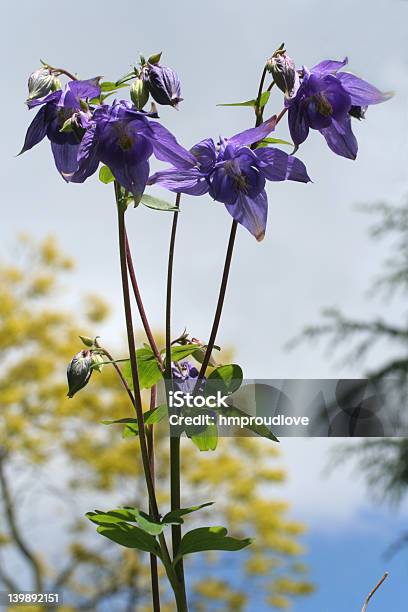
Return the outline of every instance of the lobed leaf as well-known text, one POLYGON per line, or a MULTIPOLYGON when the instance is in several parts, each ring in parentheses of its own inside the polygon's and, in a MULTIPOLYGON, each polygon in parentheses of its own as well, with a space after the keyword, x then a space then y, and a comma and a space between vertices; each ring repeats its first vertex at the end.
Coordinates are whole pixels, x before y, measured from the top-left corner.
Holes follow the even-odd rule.
POLYGON ((176 510, 168 512, 162 519, 162 523, 170 524, 174 522, 179 523, 183 523, 182 517, 186 515, 197 511, 205 507, 211 506, 215 502, 207 502, 196 506, 192 506, 188 508, 183 508, 176 510))
POLYGON ((152 553, 161 558, 161 553, 160 548, 154 536, 147 533, 139 527, 124 522, 110 525, 99 525, 97 529, 98 533, 120 545, 129 548, 135 548, 147 552, 152 553))
POLYGON ((151 196, 147 194, 143 194, 141 198, 141 202, 146 206, 152 209, 163 211, 177 211, 178 209, 174 204, 158 198, 151 196))
MULTIPOLYGON (((153 352, 150 348, 141 348, 136 351, 140 387, 143 389, 149 389, 157 383, 162 376, 162 373, 153 352)), ((123 373, 131 389, 133 390, 133 381, 130 361, 127 360, 123 369, 123 373)))
POLYGON ((174 564, 183 556, 197 552, 209 551, 213 550, 236 551, 240 550, 251 544, 253 540, 249 538, 241 540, 226 535, 228 532, 225 527, 217 526, 212 527, 204 527, 198 528, 186 533, 183 537, 181 541, 179 550, 174 560, 174 564))
POLYGON ((238 364, 229 364, 227 365, 223 365, 215 368, 207 378, 206 390, 206 394, 214 393, 214 391, 219 391, 224 395, 228 395, 233 393, 239 389, 243 380, 243 372, 241 368, 238 364))

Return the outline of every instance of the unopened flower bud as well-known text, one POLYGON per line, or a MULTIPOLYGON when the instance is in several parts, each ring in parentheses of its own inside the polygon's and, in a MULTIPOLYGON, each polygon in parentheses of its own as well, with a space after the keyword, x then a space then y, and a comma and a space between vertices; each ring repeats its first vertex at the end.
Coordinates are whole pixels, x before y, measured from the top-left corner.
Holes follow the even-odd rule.
POLYGON ((148 87, 145 81, 141 78, 137 77, 131 84, 130 92, 130 96, 132 101, 134 105, 139 111, 143 109, 147 102, 149 98, 149 92, 148 87))
POLYGON ((47 68, 40 68, 31 74, 28 80, 28 86, 29 94, 27 100, 31 100, 43 97, 51 92, 61 88, 61 84, 58 78, 47 68))
POLYGON ((180 81, 176 72, 171 68, 159 65, 160 64, 147 64, 147 65, 144 71, 144 79, 152 96, 157 103, 163 105, 168 105, 176 107, 181 100, 182 102, 181 93, 180 81))
POLYGON ((82 350, 75 355, 69 364, 67 369, 68 391, 68 397, 72 398, 78 391, 86 386, 91 376, 93 360, 91 351, 87 350, 82 350))
POLYGON ((279 53, 272 56, 268 61, 266 66, 269 72, 272 74, 274 81, 278 87, 286 96, 290 96, 294 89, 297 81, 297 75, 294 61, 285 53, 279 53))

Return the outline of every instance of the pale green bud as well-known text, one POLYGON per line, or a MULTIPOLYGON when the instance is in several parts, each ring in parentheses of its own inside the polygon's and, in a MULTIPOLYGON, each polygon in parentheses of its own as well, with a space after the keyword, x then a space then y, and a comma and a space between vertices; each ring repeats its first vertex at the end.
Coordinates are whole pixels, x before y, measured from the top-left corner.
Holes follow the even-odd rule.
POLYGON ((134 105, 139 111, 143 109, 147 102, 149 98, 149 93, 148 88, 146 84, 143 79, 137 77, 132 83, 130 90, 130 96, 132 101, 134 105))

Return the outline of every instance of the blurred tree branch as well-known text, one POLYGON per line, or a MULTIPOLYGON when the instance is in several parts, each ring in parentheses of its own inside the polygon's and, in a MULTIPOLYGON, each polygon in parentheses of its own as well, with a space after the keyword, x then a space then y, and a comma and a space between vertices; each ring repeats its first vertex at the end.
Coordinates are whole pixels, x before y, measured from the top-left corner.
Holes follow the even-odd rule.
POLYGON ((19 551, 25 558, 31 568, 34 578, 35 591, 39 593, 43 591, 42 569, 39 561, 36 556, 31 550, 25 541, 17 523, 14 506, 10 491, 9 485, 4 467, 4 453, 0 450, 0 487, 4 508, 4 512, 9 530, 9 534, 19 551))

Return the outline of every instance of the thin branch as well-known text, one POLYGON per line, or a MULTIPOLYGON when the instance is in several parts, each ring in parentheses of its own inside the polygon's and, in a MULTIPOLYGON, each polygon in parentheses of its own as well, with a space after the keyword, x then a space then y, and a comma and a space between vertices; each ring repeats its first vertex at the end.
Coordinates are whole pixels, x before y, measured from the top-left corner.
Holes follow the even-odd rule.
POLYGON ((43 584, 41 566, 35 555, 30 549, 24 540, 19 530, 12 498, 4 468, 3 459, 0 453, 0 487, 2 494, 6 519, 12 537, 21 554, 26 558, 31 567, 34 579, 35 589, 37 592, 41 592, 43 584))
POLYGON ((366 612, 369 602, 378 589, 379 589, 388 576, 388 572, 386 572, 376 585, 369 594, 366 599, 362 608, 361 612, 366 612))
POLYGON ((0 565, 0 583, 1 583, 11 592, 18 592, 21 590, 20 589, 17 585, 4 570, 3 570, 0 565))

